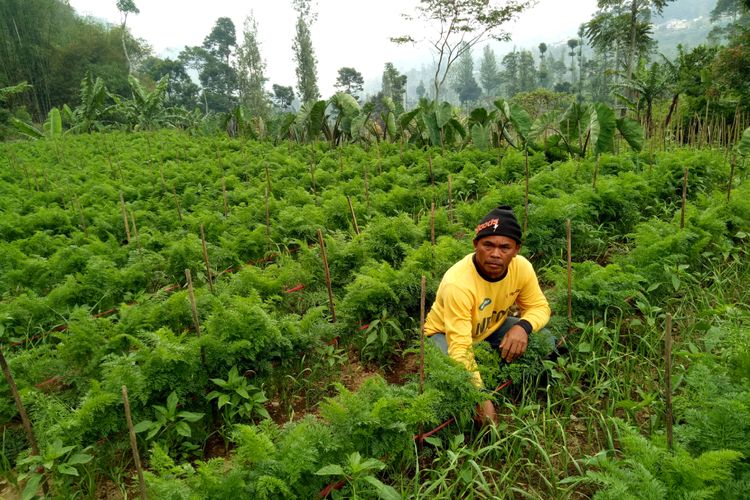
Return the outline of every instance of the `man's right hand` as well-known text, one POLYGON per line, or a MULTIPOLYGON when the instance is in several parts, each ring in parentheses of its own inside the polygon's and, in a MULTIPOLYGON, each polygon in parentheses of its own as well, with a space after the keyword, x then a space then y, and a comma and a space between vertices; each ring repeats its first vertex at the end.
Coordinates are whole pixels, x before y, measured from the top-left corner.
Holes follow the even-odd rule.
POLYGON ((484 425, 492 423, 493 424, 497 424, 497 417, 495 409, 493 404, 491 400, 485 400, 477 405, 476 414, 476 419, 480 424, 484 425))

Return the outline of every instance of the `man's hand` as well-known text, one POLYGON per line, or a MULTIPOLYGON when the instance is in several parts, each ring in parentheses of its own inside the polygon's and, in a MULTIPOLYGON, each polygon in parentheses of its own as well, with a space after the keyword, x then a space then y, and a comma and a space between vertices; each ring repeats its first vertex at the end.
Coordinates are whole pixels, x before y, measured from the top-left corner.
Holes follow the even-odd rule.
POLYGON ((501 356, 506 362, 510 363, 525 353, 528 342, 528 336, 522 327, 515 325, 509 329, 499 347, 501 356))
POLYGON ((493 404, 491 400, 485 400, 477 405, 476 413, 476 417, 477 422, 483 425, 490 424, 497 424, 497 417, 495 409, 493 404))

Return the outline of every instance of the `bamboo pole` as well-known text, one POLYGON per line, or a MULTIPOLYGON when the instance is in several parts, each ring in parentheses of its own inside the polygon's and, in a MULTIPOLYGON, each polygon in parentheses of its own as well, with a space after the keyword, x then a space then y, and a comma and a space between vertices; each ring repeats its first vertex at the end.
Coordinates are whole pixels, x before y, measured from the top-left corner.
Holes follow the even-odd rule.
POLYGON ((378 175, 382 174, 382 160, 380 148, 380 144, 378 142, 377 145, 377 149, 376 147, 378 160, 377 166, 378 168, 378 175))
POLYGON ((355 212, 352 204, 351 197, 347 195, 347 200, 351 215, 355 232, 358 236, 360 233, 360 231, 358 226, 355 212))
MULTIPOLYGON (((419 366, 420 380, 419 391, 420 395, 424 393, 424 384, 425 376, 424 372, 425 358, 425 348, 424 333, 425 319, 426 297, 426 277, 422 274, 421 279, 420 308, 420 355, 419 366)), ((423 437, 423 425, 420 423, 418 431, 418 445, 420 452, 423 447, 424 440, 423 437)))
POLYGON ((196 331, 196 336, 200 337, 201 335, 199 318, 194 292, 191 273, 190 269, 185 269, 185 273, 190 303, 193 322, 193 325, 196 331))
POLYGON ((665 373, 664 377, 666 406, 666 421, 667 443, 668 449, 673 453, 673 420, 672 397, 672 384, 671 380, 672 360, 672 315, 668 313, 666 317, 665 346, 665 373))
POLYGON ((333 324, 337 321, 335 310, 330 273, 327 257, 325 245, 321 229, 318 229, 317 232, 324 269, 327 290, 329 302, 329 306, 333 324))
POLYGON ((731 163, 729 179, 727 187, 727 202, 729 202, 731 198, 731 194, 734 174, 735 173, 736 161, 736 155, 733 154, 731 163))
POLYGON ((87 226, 85 219, 85 215, 82 209, 82 207, 78 198, 74 193, 74 205, 79 213, 79 217, 83 232, 85 237, 88 237, 88 233, 87 226))
POLYGON ((435 205, 434 200, 431 204, 430 227, 431 243, 433 247, 435 244, 435 205))
POLYGON ((213 281, 213 277, 212 273, 208 254, 204 228, 204 224, 200 224, 200 232, 202 247, 202 251, 208 279, 209 288, 212 294, 214 293, 213 281))
POLYGON ((22 401, 15 382, 1 348, 0 349, 0 366, 7 382, 17 409, 21 417, 22 423, 32 450, 32 455, 40 455, 38 446, 31 423, 29 419, 22 401))
POLYGON ((228 217, 228 195, 226 187, 226 182, 225 177, 226 176, 222 175, 222 188, 223 204, 224 218, 228 217))
POLYGON ((124 405, 125 413, 129 434, 132 453, 139 479, 140 490, 140 495, 143 500, 147 500, 146 486, 139 454, 137 444, 136 436, 133 425, 129 401, 127 389, 126 385, 122 385, 122 394, 124 405))
POLYGON ((183 221, 180 202, 176 192, 176 187, 173 183, 172 187, 172 191, 173 197, 177 212, 179 221, 182 223, 183 221))
POLYGON ((310 169, 311 185, 312 191, 314 195, 317 195, 316 183, 315 174, 315 168, 314 163, 312 160, 310 163, 310 169))
POLYGON ((139 234, 134 213, 131 209, 129 212, 132 223, 133 229, 133 233, 135 237, 139 254, 141 254, 141 244, 139 236, 139 234))
POLYGON ((680 229, 684 229, 685 220, 686 202, 689 168, 685 166, 684 173, 683 181, 682 200, 681 212, 680 221, 680 229))
POLYGON ((265 193, 265 215, 266 235, 270 243, 270 218, 269 197, 269 191, 270 191, 268 186, 266 186, 265 193))
POLYGON ((571 224, 571 220, 567 218, 566 223, 567 256, 567 307, 568 329, 569 333, 571 331, 573 326, 572 309, 572 245, 571 224))
POLYGON ((597 154, 596 157, 594 174, 593 175, 592 188, 596 190, 596 184, 598 173, 600 166, 600 155, 597 154))
POLYGON ((120 192, 119 195, 121 209, 123 220, 127 241, 129 245, 131 241, 131 236, 129 226, 128 218, 125 204, 124 197, 122 192, 120 192))
POLYGON ((269 169, 267 161, 264 164, 264 166, 266 178, 267 187, 270 194, 272 191, 272 183, 271 181, 269 169))

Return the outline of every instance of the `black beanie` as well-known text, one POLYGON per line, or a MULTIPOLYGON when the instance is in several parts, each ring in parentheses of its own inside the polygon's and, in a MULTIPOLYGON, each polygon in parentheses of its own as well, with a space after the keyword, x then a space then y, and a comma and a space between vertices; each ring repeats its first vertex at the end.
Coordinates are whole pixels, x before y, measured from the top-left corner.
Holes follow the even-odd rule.
POLYGON ((487 236, 504 236, 512 238, 519 244, 521 244, 522 233, 521 228, 515 215, 512 208, 506 204, 493 209, 480 221, 475 230, 475 241, 487 236))

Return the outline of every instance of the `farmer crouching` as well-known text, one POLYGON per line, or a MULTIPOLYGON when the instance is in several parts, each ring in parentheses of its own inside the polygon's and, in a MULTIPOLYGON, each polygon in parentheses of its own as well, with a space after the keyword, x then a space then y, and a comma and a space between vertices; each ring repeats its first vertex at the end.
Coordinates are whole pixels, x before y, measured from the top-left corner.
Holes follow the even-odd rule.
MULTIPOLYGON (((521 229, 511 206, 499 206, 488 213, 477 225, 473 242, 475 251, 452 266, 443 277, 425 324, 425 334, 445 353, 466 367, 473 375, 473 383, 478 387, 484 387, 475 362, 473 345, 483 341, 489 342, 493 349, 498 349, 501 358, 510 363, 526 352, 529 335, 542 329, 550 319, 550 307, 540 288, 536 274, 531 264, 525 257, 518 255, 522 238, 521 229), (509 316, 509 310, 514 303, 520 310, 520 318, 509 316)), ((498 422, 492 400, 486 400, 477 406, 477 417, 483 422, 498 422)))

